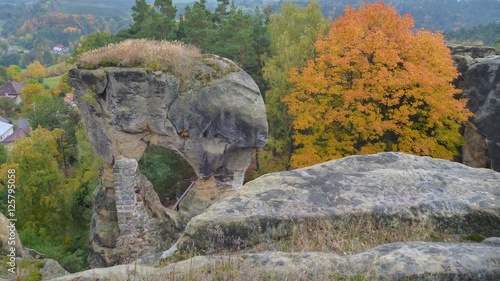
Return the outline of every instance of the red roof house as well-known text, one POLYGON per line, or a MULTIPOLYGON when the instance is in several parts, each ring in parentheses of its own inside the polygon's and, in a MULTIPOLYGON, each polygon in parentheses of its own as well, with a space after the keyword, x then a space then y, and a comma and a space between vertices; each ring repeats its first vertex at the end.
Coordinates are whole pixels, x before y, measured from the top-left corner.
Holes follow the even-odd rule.
POLYGON ((65 96, 64 101, 64 102, 72 106, 76 105, 75 104, 73 100, 74 100, 74 95, 73 93, 69 93, 65 96))

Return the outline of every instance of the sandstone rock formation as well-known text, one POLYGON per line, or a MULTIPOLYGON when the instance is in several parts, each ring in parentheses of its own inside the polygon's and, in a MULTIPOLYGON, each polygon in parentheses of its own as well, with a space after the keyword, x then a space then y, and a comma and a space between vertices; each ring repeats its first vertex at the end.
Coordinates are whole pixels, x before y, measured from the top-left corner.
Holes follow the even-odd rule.
POLYGON ((500 55, 480 59, 476 59, 475 63, 471 65, 464 75, 465 76, 463 86, 464 96, 469 98, 468 106, 476 115, 471 120, 477 129, 479 134, 484 136, 490 161, 489 166, 492 169, 500 172, 500 55))
POLYGON ((307 252, 298 253, 268 252, 239 255, 198 256, 178 263, 174 263, 162 268, 157 268, 129 265, 123 265, 111 268, 91 270, 53 279, 57 281, 88 280, 126 280, 131 277, 137 280, 174 280, 183 276, 189 280, 213 280, 216 275, 220 278, 227 277, 234 280, 346 280, 497 280, 500 276, 500 238, 490 238, 481 243, 430 243, 422 242, 396 243, 384 245, 353 255, 343 256, 331 253, 307 252))
MULTIPOLYGON (((194 244, 197 249, 209 249, 213 244, 213 238, 210 234, 216 228, 227 237, 237 238, 245 241, 250 245, 258 243, 261 236, 277 238, 289 235, 294 224, 298 224, 312 220, 343 219, 359 216, 369 216, 375 219, 430 222, 437 230, 482 235, 486 237, 500 236, 500 173, 487 169, 474 169, 458 163, 443 160, 391 152, 372 155, 352 156, 292 171, 268 174, 248 183, 235 193, 214 204, 203 213, 191 219, 186 227, 184 241, 185 245, 194 244)), ((231 247, 231 241, 227 240, 225 245, 231 247)))
POLYGON ((455 83, 455 85, 463 90, 463 97, 469 98, 468 108, 477 115, 465 127, 464 137, 466 142, 463 148, 463 163, 473 167, 487 167, 500 172, 500 61, 500 51, 493 48, 483 47, 467 47, 449 44, 453 57, 460 75, 455 83))
MULTIPOLYGON (((70 69, 70 78, 76 92, 77 103, 82 115, 91 143, 100 157, 108 164, 112 164, 117 156, 139 160, 149 143, 175 151, 186 159, 200 178, 208 178, 213 176, 221 181, 237 176, 245 171, 250 161, 250 153, 253 149, 264 146, 267 142, 267 123, 264 104, 258 88, 249 75, 240 69, 231 61, 215 56, 206 56, 195 64, 198 79, 193 81, 162 72, 149 73, 144 68, 101 68, 96 70, 70 69)), ((242 182, 234 183, 241 186, 242 182)))
POLYGON ((95 151, 106 163, 101 172, 100 183, 94 194, 94 213, 91 229, 91 265, 95 267, 121 264, 137 257, 146 264, 176 239, 183 218, 188 218, 202 211, 230 187, 239 188, 243 183, 244 173, 250 163, 252 151, 267 144, 267 123, 264 103, 258 88, 251 78, 231 61, 214 55, 196 57, 189 65, 188 76, 173 74, 167 66, 162 70, 153 71, 142 68, 126 68, 108 67, 89 70, 75 67, 69 72, 71 82, 75 89, 75 95, 89 139, 95 151), (181 206, 182 216, 163 207, 151 185, 137 168, 137 163, 150 143, 171 150, 184 158, 193 168, 199 178, 186 201, 181 206))

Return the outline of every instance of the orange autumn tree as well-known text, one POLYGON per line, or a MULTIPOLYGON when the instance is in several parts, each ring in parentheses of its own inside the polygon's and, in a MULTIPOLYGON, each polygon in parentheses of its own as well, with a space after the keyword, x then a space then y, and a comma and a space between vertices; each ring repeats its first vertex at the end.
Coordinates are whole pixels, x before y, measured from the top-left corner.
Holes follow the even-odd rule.
POLYGON ((378 2, 373 4, 363 4, 357 9, 348 6, 344 15, 333 22, 328 35, 315 43, 316 57, 308 62, 307 66, 301 70, 293 69, 290 73, 290 81, 294 83, 294 89, 283 99, 289 108, 289 113, 295 117, 293 124, 295 130, 294 143, 297 148, 292 158, 292 165, 300 167, 353 154, 365 154, 386 151, 398 151, 419 155, 426 155, 439 158, 450 159, 458 153, 457 146, 461 144, 460 126, 471 114, 466 108, 466 101, 453 98, 460 92, 450 83, 458 75, 442 35, 423 30, 413 31, 413 20, 410 15, 399 16, 393 6, 378 2))

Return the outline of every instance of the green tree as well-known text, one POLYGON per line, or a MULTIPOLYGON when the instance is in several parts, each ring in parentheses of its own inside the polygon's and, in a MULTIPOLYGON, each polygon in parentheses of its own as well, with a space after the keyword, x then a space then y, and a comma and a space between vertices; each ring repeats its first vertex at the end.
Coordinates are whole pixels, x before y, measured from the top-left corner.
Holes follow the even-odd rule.
POLYGON ((224 16, 220 18, 220 14, 210 12, 205 5, 206 1, 194 2, 192 9, 188 6, 185 13, 179 22, 178 36, 184 36, 178 39, 198 46, 205 52, 213 53, 231 59, 241 67, 253 78, 261 89, 265 89, 265 84, 262 80, 260 71, 262 67, 260 56, 268 51, 269 41, 266 31, 265 20, 264 16, 260 10, 256 9, 255 15, 244 14, 242 10, 233 5, 228 7, 228 1, 220 1, 219 6, 220 13, 224 10, 224 16))
POLYGON ((151 5, 147 4, 146 0, 136 0, 135 4, 130 8, 133 10, 132 17, 134 21, 134 24, 140 24, 144 22, 149 18, 152 12, 151 5))
POLYGON ((8 117, 12 117, 19 108, 16 104, 14 99, 8 98, 0 98, 0 115, 8 117))
POLYGON ((21 80, 20 75, 21 71, 21 67, 20 67, 17 65, 9 65, 6 69, 8 79, 13 79, 11 80, 19 81, 21 80))
POLYGON ((268 169, 275 170, 289 169, 291 156, 294 150, 293 143, 293 134, 292 117, 288 112, 288 107, 281 100, 291 91, 293 84, 288 81, 288 73, 293 68, 304 67, 309 59, 315 55, 314 44, 318 37, 325 35, 328 29, 329 21, 323 18, 318 1, 312 1, 305 9, 286 0, 281 7, 281 13, 272 15, 269 19, 268 31, 271 42, 269 55, 263 57, 264 67, 262 68, 263 76, 269 88, 265 93, 265 99, 269 125, 269 144, 261 155, 264 162, 274 162, 272 163, 263 163, 268 169))
POLYGON ((1 85, 8 81, 9 80, 6 69, 4 67, 0 66, 0 85, 1 85))
POLYGON ((193 7, 187 6, 184 15, 180 18, 182 19, 179 24, 179 29, 182 30, 182 34, 180 38, 183 42, 197 46, 206 53, 215 40, 216 34, 215 26, 212 20, 212 14, 205 6, 206 1, 201 1, 193 3, 193 7))
POLYGON ((97 32, 81 37, 77 48, 66 62, 71 64, 76 62, 79 57, 82 53, 97 49, 108 45, 112 43, 115 43, 119 40, 115 36, 108 32, 97 32))
POLYGON ((16 196, 19 207, 16 211, 18 221, 16 225, 26 246, 32 247, 31 240, 25 236, 39 235, 45 239, 62 242, 66 240, 66 227, 68 206, 66 198, 69 191, 64 188, 63 177, 58 167, 57 158, 59 153, 57 149, 57 141, 62 130, 56 130, 52 132, 42 128, 38 128, 31 132, 29 136, 17 141, 14 145, 8 159, 8 163, 2 166, 3 173, 13 165, 17 166, 16 172, 17 186, 16 196))
POLYGON ((0 145, 0 166, 7 162, 7 151, 4 145, 0 145))
POLYGON ((302 70, 292 69, 289 80, 295 84, 289 95, 284 98, 290 114, 294 116, 293 126, 296 131, 294 140, 297 147, 292 157, 292 166, 300 167, 353 154, 365 154, 386 151, 398 151, 419 155, 426 155, 439 158, 450 159, 458 153, 457 146, 461 144, 460 127, 471 115, 466 106, 466 101, 453 98, 459 91, 450 83, 458 76, 450 54, 441 34, 436 34, 425 30, 413 31, 413 20, 410 15, 399 16, 394 8, 381 2, 373 4, 363 4, 357 10, 349 7, 343 16, 335 20, 326 38, 319 38, 315 45, 317 54, 302 70))
POLYGON ((154 28, 155 32, 154 39, 157 40, 171 40, 175 39, 175 26, 176 28, 175 20, 177 9, 172 4, 172 0, 155 0, 154 6, 158 11, 158 18, 155 22, 154 28))
MULTIPOLYGON (((226 19, 230 12, 229 5, 230 5, 230 1, 228 0, 217 0, 218 4, 215 10, 214 19, 215 22, 219 24, 221 24, 224 19, 226 19)), ((231 4, 233 4, 231 8, 234 8, 234 2, 231 4)))
POLYGON ((72 223, 69 232, 74 239, 71 249, 74 253, 70 259, 64 259, 67 261, 65 267, 71 272, 81 271, 84 268, 88 267, 87 259, 88 255, 88 241, 91 218, 93 212, 92 208, 93 204, 93 193, 98 183, 99 169, 103 163, 95 153, 87 138, 81 121, 76 127, 76 154, 77 161, 74 166, 74 174, 71 180, 75 190, 70 199, 70 212, 72 219, 72 223))
POLYGON ((132 7, 133 14, 132 15, 134 22, 129 29, 120 31, 116 36, 123 39, 132 38, 144 38, 158 40, 169 40, 176 39, 176 25, 175 21, 176 9, 172 4, 172 0, 155 0, 154 5, 152 6, 148 5, 145 0, 136 0, 135 4, 132 7))
MULTIPOLYGON (((18 207, 16 215, 19 220, 16 224, 21 239, 26 246, 47 254, 48 258, 57 259, 61 265, 71 272, 80 271, 88 267, 86 259, 88 255, 86 250, 90 217, 85 213, 81 212, 77 213, 72 212, 71 199, 75 197, 76 186, 71 178, 64 178, 58 166, 59 151, 57 141, 62 133, 62 129, 56 129, 52 131, 42 128, 37 128, 30 133, 30 135, 16 142, 8 156, 7 162, 0 167, 0 175, 6 175, 9 169, 14 169, 17 181, 16 198, 18 207)), ((5 182, 1 182, 3 187, 0 193, 5 193, 5 182)), ((0 208, 5 209, 4 202, 0 200, 0 208)), ((94 164, 91 168, 96 168, 92 173, 97 174, 97 168, 94 164)), ((90 153, 88 149, 84 147, 85 153, 90 153)), ((89 161, 97 161, 95 157, 89 161)), ((6 177, 2 176, 0 181, 6 177)))
POLYGON ((135 4, 131 8, 133 12, 132 14, 132 18, 134 22, 128 29, 121 30, 117 33, 117 37, 125 39, 130 38, 153 38, 152 33, 153 32, 152 27, 154 23, 155 18, 157 14, 154 8, 147 4, 146 0, 136 0, 135 4))
POLYGON ((213 52, 220 55, 234 60, 240 67, 245 68, 246 63, 251 61, 254 62, 258 60, 257 54, 253 48, 253 34, 250 28, 252 16, 243 14, 242 9, 231 9, 226 19, 223 20, 221 28, 218 31, 217 39, 211 47, 210 47, 213 52))
POLYGON ((63 131, 57 140, 59 155, 58 160, 66 176, 71 163, 75 161, 76 155, 75 147, 77 142, 76 139, 76 131, 75 131, 80 120, 80 116, 76 110, 64 102, 62 97, 50 95, 43 97, 37 105, 36 109, 29 110, 26 115, 30 120, 30 124, 33 130, 40 127, 52 131, 56 129, 62 129, 63 131))

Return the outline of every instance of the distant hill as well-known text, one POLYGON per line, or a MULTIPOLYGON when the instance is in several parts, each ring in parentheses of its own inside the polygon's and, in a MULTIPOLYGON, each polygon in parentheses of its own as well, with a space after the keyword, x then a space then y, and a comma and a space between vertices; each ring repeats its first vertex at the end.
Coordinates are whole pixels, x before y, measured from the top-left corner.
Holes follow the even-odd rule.
POLYGON ((487 46, 495 47, 500 49, 500 21, 495 22, 491 22, 487 24, 475 26, 470 28, 462 28, 445 33, 447 40, 459 41, 462 42, 472 42, 481 43, 487 46))
POLYGON ((55 12, 64 14, 83 15, 90 14, 94 16, 103 17, 121 17, 126 18, 131 17, 131 8, 134 4, 136 0, 55 0, 54 7, 55 12))
MULTIPOLYGON (((383 2, 393 5, 397 10, 399 14, 403 14, 407 13, 411 14, 415 22, 417 28, 423 27, 427 29, 443 31, 448 31, 465 27, 470 27, 491 22, 500 20, 500 0, 383 0, 383 2)), ((343 14, 347 4, 356 7, 365 2, 371 2, 366 0, 318 0, 321 6, 322 11, 325 16, 335 18, 343 14)), ((279 8, 284 1, 280 0, 272 4, 273 12, 279 12, 279 8)), ((309 0, 293 0, 291 1, 304 6, 311 2, 309 0)))

